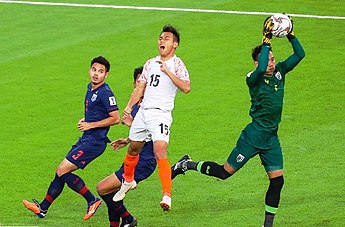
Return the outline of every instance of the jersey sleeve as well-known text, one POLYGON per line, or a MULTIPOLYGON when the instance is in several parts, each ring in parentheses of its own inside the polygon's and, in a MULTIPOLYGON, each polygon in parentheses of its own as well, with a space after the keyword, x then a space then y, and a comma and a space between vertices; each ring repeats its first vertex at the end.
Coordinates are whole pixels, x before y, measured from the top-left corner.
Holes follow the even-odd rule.
POLYGON ((181 80, 190 81, 189 74, 189 73, 185 65, 181 59, 180 58, 176 58, 175 62, 174 60, 175 68, 174 66, 175 70, 175 73, 176 77, 180 78, 181 80))
POLYGON ((149 60, 144 64, 142 73, 141 74, 137 80, 137 81, 141 81, 145 83, 146 83, 148 79, 148 75, 147 75, 151 64, 153 60, 154 59, 151 59, 149 60))
POLYGON ((259 56, 258 67, 252 72, 247 74, 246 81, 248 86, 251 87, 252 87, 259 83, 259 81, 261 81, 266 71, 268 65, 268 61, 270 48, 269 46, 263 45, 259 56))
POLYGON ((111 90, 107 89, 106 89, 101 96, 101 101, 104 107, 108 113, 110 112, 119 110, 119 108, 118 108, 115 96, 111 90))
POLYGON ((300 61, 304 58, 305 54, 303 47, 301 45, 296 37, 290 40, 294 53, 286 59, 286 60, 279 63, 282 71, 285 74, 294 69, 300 61))

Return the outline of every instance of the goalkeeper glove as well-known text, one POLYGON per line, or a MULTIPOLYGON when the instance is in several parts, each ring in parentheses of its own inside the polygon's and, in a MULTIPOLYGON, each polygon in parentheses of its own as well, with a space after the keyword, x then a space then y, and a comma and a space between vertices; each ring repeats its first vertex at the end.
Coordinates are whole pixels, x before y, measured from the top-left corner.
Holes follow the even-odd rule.
MULTIPOLYGON (((292 16, 287 15, 291 22, 291 30, 287 36, 287 37, 289 40, 295 37, 295 35, 293 29, 293 21, 291 17, 292 16)), ((284 14, 286 15, 287 14, 283 13, 284 14)))
POLYGON ((272 34, 271 32, 273 27, 273 21, 271 17, 267 17, 264 22, 263 27, 262 33, 263 35, 262 43, 265 45, 269 45, 271 44, 272 34))

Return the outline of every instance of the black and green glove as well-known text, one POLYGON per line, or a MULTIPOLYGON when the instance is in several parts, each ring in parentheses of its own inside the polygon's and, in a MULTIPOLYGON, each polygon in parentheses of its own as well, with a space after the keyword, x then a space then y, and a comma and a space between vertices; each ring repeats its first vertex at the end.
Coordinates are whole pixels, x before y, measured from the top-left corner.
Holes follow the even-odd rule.
POLYGON ((269 46, 271 44, 272 34, 271 32, 273 27, 273 21, 271 17, 267 17, 264 22, 263 27, 262 33, 263 35, 262 43, 269 46))

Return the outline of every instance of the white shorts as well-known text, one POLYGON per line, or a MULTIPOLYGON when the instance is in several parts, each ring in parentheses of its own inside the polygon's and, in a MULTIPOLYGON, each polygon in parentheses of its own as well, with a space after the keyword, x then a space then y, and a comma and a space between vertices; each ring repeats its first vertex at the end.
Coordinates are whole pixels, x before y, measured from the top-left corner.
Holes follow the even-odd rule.
POLYGON ((172 118, 171 111, 163 111, 159 109, 149 109, 139 108, 139 109, 132 123, 129 134, 129 139, 135 141, 147 141, 151 140, 154 142, 158 140, 162 140, 169 143, 170 132, 170 128, 172 123, 172 118))

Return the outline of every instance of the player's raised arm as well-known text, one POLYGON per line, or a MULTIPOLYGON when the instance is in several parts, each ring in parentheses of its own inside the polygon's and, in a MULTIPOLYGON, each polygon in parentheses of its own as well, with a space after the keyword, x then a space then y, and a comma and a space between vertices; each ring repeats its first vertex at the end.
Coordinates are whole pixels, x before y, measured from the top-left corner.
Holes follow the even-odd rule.
POLYGON ((252 55, 256 68, 254 72, 248 74, 247 77, 247 83, 250 87, 258 83, 262 78, 265 74, 266 72, 269 60, 269 54, 271 47, 270 48, 271 43, 272 35, 271 31, 273 27, 272 17, 267 17, 264 22, 262 32, 263 35, 261 48, 259 45, 259 48, 253 49, 253 53, 252 55))
POLYGON ((263 45, 270 46, 271 44, 272 35, 273 21, 271 17, 267 17, 264 22, 263 26, 262 35, 263 33, 262 43, 263 45))
POLYGON ((305 56, 305 54, 304 50, 302 46, 296 37, 294 32, 293 29, 294 28, 292 19, 289 17, 291 21, 292 27, 292 28, 290 32, 287 36, 288 39, 292 46, 294 53, 286 59, 284 63, 285 65, 286 72, 288 72, 292 70, 305 56))

